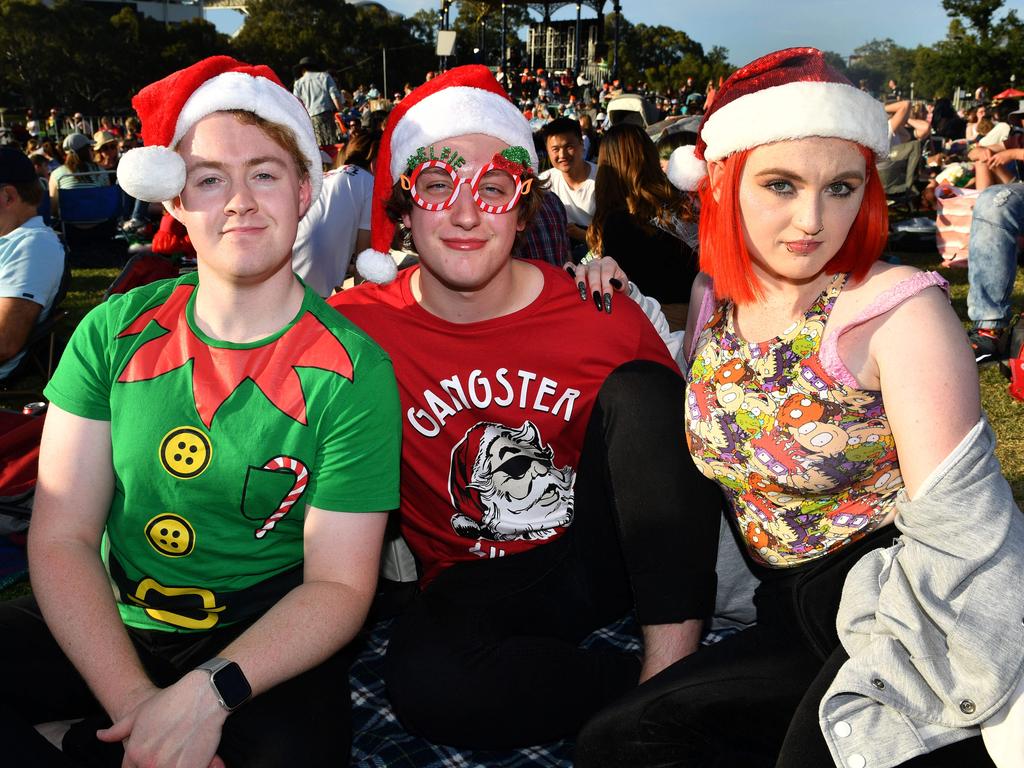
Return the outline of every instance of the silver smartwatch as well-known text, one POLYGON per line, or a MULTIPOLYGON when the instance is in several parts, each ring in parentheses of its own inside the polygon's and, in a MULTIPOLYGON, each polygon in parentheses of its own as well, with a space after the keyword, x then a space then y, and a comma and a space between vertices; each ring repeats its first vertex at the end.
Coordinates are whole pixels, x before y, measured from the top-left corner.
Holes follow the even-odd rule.
POLYGON ((251 687, 240 667, 237 663, 226 659, 217 657, 197 666, 196 669, 207 671, 210 675, 210 683, 217 697, 219 704, 225 709, 230 712, 235 710, 251 698, 252 692, 251 687))

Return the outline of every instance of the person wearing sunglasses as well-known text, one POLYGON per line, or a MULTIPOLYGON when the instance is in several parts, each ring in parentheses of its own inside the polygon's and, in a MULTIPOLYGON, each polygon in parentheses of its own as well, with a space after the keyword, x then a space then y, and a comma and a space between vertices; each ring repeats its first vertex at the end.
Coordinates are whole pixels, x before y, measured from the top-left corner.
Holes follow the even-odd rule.
POLYGON ((632 303, 599 292, 595 300, 564 271, 543 262, 512 258, 516 243, 549 192, 536 176, 537 158, 529 126, 483 65, 452 69, 409 94, 393 112, 383 138, 375 178, 370 251, 360 254, 356 268, 373 281, 335 295, 329 302, 374 338, 394 360, 403 417, 400 525, 420 568, 419 592, 392 628, 385 678, 392 703, 404 727, 435 742, 480 749, 520 747, 572 736, 592 712, 697 647, 701 622, 715 607, 715 549, 719 528, 717 493, 694 469, 682 436, 684 383, 653 327, 632 303), (633 610, 644 632, 644 656, 579 647, 587 635, 633 610), (398 225, 405 230, 420 263, 397 274, 388 251, 398 225))

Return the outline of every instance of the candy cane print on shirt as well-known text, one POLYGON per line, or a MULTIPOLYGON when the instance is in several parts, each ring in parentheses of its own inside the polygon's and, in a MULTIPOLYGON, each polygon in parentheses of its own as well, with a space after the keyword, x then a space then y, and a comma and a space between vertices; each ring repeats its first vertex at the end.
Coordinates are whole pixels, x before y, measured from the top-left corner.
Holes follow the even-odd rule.
POLYGON ((255 538, 261 539, 276 526, 277 522, 287 515, 291 508, 304 492, 308 483, 308 471, 305 465, 297 459, 287 456, 278 456, 267 461, 263 467, 264 470, 280 471, 284 470, 292 472, 295 476, 295 480, 291 489, 284 497, 276 509, 255 532, 255 538))

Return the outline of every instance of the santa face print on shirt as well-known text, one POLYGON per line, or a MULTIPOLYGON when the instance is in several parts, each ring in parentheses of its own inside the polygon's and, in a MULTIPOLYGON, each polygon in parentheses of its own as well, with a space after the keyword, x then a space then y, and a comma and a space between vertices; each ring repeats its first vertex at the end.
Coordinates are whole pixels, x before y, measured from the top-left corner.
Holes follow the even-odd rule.
POLYGON ((452 449, 449 479, 449 493, 454 511, 451 521, 455 533, 467 538, 501 541, 546 539, 571 523, 573 514, 573 491, 575 473, 571 466, 556 467, 553 449, 544 443, 538 427, 526 420, 518 429, 494 422, 477 422, 452 449))

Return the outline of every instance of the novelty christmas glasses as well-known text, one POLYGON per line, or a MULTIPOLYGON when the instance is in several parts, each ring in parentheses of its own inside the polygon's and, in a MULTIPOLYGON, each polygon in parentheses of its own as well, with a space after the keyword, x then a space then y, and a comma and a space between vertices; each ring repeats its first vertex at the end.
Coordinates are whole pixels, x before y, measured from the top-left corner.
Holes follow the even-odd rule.
POLYGON ((403 189, 410 191, 413 200, 418 207, 429 211, 443 210, 454 205, 464 185, 468 185, 474 202, 484 213, 499 214, 507 213, 515 207, 522 195, 529 192, 533 179, 522 165, 511 162, 500 155, 495 155, 492 161, 483 166, 469 179, 460 177, 456 168, 442 160, 433 159, 420 163, 408 175, 403 174, 400 179, 403 189))

